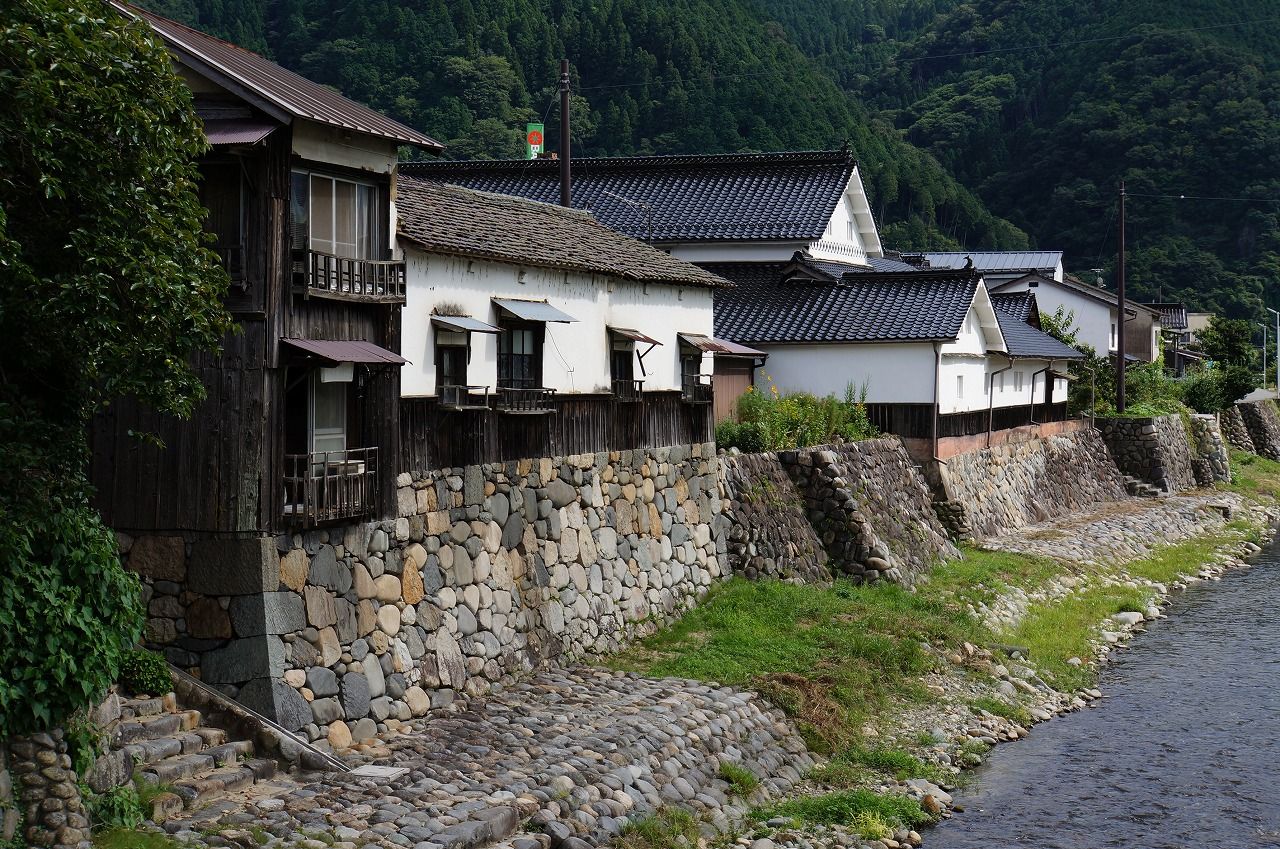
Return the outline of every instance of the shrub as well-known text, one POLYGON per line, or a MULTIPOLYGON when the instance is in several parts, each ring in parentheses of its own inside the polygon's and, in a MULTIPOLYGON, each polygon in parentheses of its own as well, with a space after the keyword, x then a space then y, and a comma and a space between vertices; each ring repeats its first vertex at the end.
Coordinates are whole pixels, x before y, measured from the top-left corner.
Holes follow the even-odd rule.
POLYGON ((119 682, 126 691, 135 694, 157 695, 170 692, 173 685, 170 670, 164 658, 156 653, 141 649, 131 649, 124 654, 121 660, 119 682))
POLYGON ((1182 384, 1182 395, 1184 403, 1189 407, 1199 413, 1213 413, 1222 409, 1225 405, 1223 398, 1220 372, 1215 369, 1203 369, 1189 376, 1182 384))
POLYGON ((782 450, 829 443, 839 440, 854 441, 878 435, 878 430, 870 423, 865 404, 865 387, 860 391, 849 385, 842 400, 832 395, 821 398, 808 393, 781 394, 766 374, 767 388, 753 387, 738 400, 737 411, 739 422, 727 427, 722 424, 716 431, 721 447, 738 447, 744 451, 782 450))
POLYGON ((1222 403, 1224 407, 1233 404, 1253 391, 1257 386, 1257 376, 1247 367, 1240 365, 1229 365, 1223 371, 1221 379, 1221 391, 1222 403))

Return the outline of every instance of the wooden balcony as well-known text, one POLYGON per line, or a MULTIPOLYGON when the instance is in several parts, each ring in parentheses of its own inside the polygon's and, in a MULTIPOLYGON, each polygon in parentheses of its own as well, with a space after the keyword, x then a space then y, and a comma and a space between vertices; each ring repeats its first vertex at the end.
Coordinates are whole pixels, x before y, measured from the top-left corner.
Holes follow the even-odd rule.
POLYGON ((643 387, 644 381, 631 379, 614 379, 612 383, 612 393, 616 401, 623 403, 636 403, 642 400, 643 387))
POLYGON ((495 409, 503 413, 521 415, 544 415, 556 412, 555 402, 555 390, 543 387, 523 388, 499 387, 496 391, 496 400, 495 409))
POLYGON ((302 528, 339 520, 367 518, 376 514, 378 494, 378 448, 363 448, 285 456, 283 519, 289 526, 302 528))
POLYGON ((490 387, 478 385, 442 385, 439 391, 440 405, 442 409, 457 411, 474 410, 486 410, 491 409, 492 399, 490 387))
POLYGON ((711 375, 684 375, 682 382, 682 402, 689 404, 711 404, 713 400, 712 380, 711 375))
POLYGON ((375 303, 404 303, 406 298, 406 266, 404 261, 379 261, 341 257, 312 250, 293 250, 294 289, 306 296, 375 303))

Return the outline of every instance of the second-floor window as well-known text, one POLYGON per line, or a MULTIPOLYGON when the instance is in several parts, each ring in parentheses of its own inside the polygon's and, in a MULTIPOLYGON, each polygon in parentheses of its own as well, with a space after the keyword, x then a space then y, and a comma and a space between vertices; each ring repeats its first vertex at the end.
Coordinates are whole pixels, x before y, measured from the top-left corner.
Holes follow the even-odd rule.
POLYGON ((439 386, 465 386, 467 382, 468 336, 466 332, 445 330, 437 328, 436 333, 436 357, 437 379, 439 386))
POLYGON ((291 197, 291 227, 294 246, 332 255, 360 259, 382 259, 385 242, 380 188, 376 185, 329 175, 296 170, 292 174, 291 197))
POLYGON ((505 321, 500 323, 500 333, 498 337, 498 386, 502 388, 525 389, 542 387, 542 339, 545 327, 541 323, 505 321))

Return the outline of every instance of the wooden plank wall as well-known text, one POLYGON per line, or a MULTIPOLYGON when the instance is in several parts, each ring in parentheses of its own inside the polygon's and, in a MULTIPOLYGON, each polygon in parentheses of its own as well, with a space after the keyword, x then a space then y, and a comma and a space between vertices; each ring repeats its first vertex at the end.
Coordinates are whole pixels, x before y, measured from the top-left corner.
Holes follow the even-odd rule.
POLYGON ((401 458, 400 470, 412 471, 527 458, 666 446, 711 441, 711 406, 684 404, 678 392, 645 393, 641 403, 620 403, 610 395, 579 395, 556 398, 557 413, 539 416, 518 416, 489 411, 443 411, 435 398, 404 398, 400 405, 401 458))

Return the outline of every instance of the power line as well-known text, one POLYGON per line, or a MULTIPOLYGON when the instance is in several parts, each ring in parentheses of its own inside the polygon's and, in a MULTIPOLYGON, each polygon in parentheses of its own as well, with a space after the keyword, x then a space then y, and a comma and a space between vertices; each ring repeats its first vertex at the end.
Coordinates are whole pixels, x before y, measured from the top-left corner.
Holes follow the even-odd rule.
POLYGON ((1162 199, 1193 200, 1220 201, 1255 203, 1268 203, 1273 204, 1280 203, 1280 199, 1221 196, 1204 196, 1184 194, 1164 194, 1129 192, 1129 196, 1162 199))

